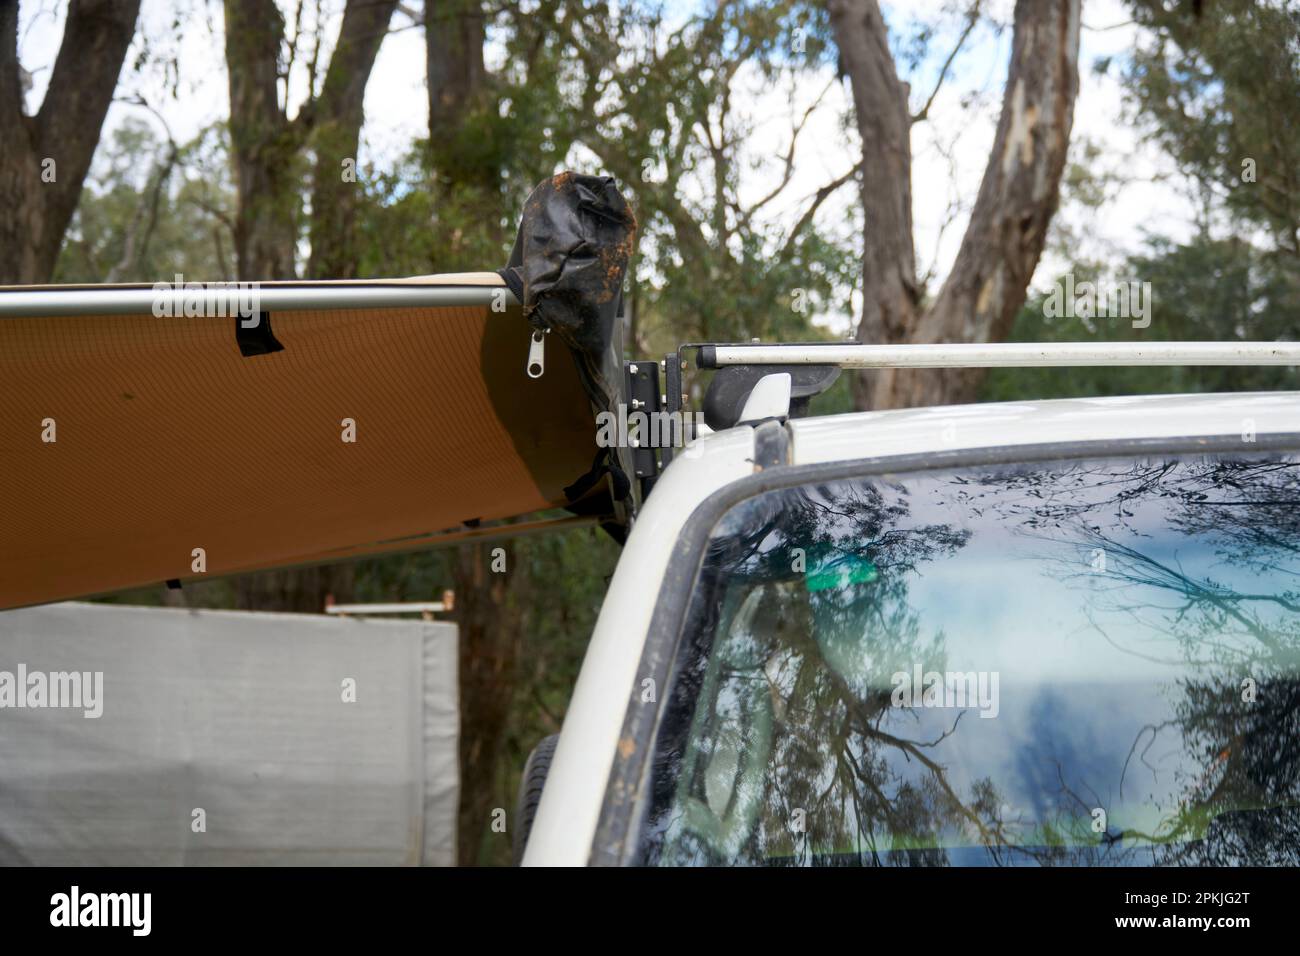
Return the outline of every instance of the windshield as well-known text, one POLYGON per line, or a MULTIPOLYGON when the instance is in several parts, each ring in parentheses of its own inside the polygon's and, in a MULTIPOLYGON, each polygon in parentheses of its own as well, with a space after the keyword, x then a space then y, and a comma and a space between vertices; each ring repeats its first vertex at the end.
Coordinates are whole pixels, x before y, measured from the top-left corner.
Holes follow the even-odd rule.
POLYGON ((731 509, 714 528, 696 587, 655 753, 641 859, 661 864, 1074 865, 1296 865, 1300 860, 1300 463, 1295 455, 1195 457, 1076 461, 855 478, 766 492, 731 509))

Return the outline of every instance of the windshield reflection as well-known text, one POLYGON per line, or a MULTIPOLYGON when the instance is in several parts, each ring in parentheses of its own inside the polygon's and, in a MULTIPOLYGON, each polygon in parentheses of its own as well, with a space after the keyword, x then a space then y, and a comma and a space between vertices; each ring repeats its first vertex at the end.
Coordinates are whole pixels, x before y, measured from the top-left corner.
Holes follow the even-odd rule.
POLYGON ((850 480, 765 493, 728 513, 710 542, 688 636, 690 645, 657 749, 652 810, 643 848, 649 862, 883 865, 1294 865, 1300 862, 1300 718, 1300 508, 1300 474, 1292 457, 1202 457, 1078 462, 850 480))

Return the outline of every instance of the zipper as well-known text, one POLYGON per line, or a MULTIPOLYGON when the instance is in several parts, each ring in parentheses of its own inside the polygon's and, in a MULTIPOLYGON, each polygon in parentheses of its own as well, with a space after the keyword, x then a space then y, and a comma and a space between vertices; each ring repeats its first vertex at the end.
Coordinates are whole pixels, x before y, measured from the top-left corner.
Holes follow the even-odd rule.
POLYGON ((544 370, 544 355, 545 337, 549 329, 535 330, 530 333, 530 345, 526 369, 528 376, 534 379, 542 377, 544 370))

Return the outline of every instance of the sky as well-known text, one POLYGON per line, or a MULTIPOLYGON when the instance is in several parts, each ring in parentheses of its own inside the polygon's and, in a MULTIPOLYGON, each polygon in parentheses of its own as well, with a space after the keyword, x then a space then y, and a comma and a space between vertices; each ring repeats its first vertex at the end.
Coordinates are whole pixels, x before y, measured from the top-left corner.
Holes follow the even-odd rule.
MULTIPOLYGON (((1079 89, 1072 137, 1076 149, 1085 138, 1104 147, 1100 162, 1130 179, 1098 213, 1066 205, 1058 215, 1084 236, 1076 255, 1113 260, 1142 249, 1148 233, 1184 240, 1192 234, 1194 209, 1177 176, 1167 156, 1122 118, 1123 94, 1114 67, 1103 76, 1092 69, 1099 57, 1123 58, 1139 38, 1122 0, 1084 0, 1079 89)), ((1011 31, 982 26, 968 39, 934 102, 928 121, 913 126, 913 213, 917 271, 943 277, 955 256, 993 139, 1010 49, 1011 31)), ((168 43, 179 43, 175 97, 168 92, 169 79, 154 65, 119 82, 119 101, 140 93, 160 112, 178 142, 226 116, 228 108, 220 4, 212 0, 144 0, 137 40, 128 61, 147 48, 140 37, 153 38, 153 53, 168 43)), ((381 49, 368 86, 360 164, 390 168, 424 131, 426 109, 424 32, 399 11, 381 49)), ((827 91, 804 131, 796 157, 797 184, 771 211, 780 221, 793 222, 811 193, 852 166, 857 146, 842 124, 851 103, 847 88, 828 71, 794 91, 800 105, 827 91)), ((37 109, 62 37, 64 1, 25 0, 20 9, 20 62, 33 75, 27 110, 37 109)), ((892 33, 903 38, 915 22, 944 16, 949 29, 938 33, 929 56, 911 76, 914 110, 924 102, 961 24, 953 0, 912 0, 882 4, 892 33)), ((791 109, 787 91, 768 88, 752 73, 738 77, 737 110, 757 118, 747 147, 755 157, 772 159, 788 146, 791 109)), ((858 201, 853 187, 842 188, 825 204, 817 220, 830 228, 850 228, 858 201)), ((158 120, 139 106, 117 101, 106 119, 106 134, 132 116, 157 124, 158 120)), ((761 196, 776 182, 776 162, 744 184, 742 196, 761 196)), ((1034 287, 1043 288, 1070 265, 1048 254, 1035 273, 1034 287)), ((984 6, 995 22, 1011 24, 1012 0, 988 0, 984 6)), ((335 35, 341 2, 328 2, 327 36, 335 35)), ((668 7, 683 17, 696 5, 688 0, 673 0, 668 7)), ((842 316, 828 319, 849 329, 849 305, 842 316)), ((303 83, 299 74, 291 100, 301 99, 303 83)))

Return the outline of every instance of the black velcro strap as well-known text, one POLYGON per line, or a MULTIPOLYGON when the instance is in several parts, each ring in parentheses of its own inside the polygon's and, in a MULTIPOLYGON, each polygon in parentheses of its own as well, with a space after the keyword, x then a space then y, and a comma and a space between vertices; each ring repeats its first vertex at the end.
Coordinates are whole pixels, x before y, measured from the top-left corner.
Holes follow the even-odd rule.
POLYGON ((271 313, 260 310, 255 316, 247 317, 235 316, 236 339, 241 355, 245 357, 268 354, 284 350, 283 345, 275 338, 271 326, 271 313))
POLYGON ((519 302, 523 304, 524 298, 524 281, 515 268, 508 268, 497 270, 497 274, 503 279, 507 286, 519 302))

